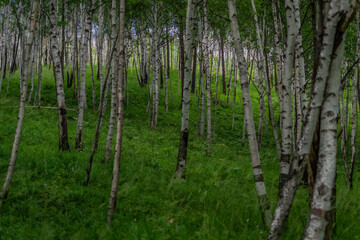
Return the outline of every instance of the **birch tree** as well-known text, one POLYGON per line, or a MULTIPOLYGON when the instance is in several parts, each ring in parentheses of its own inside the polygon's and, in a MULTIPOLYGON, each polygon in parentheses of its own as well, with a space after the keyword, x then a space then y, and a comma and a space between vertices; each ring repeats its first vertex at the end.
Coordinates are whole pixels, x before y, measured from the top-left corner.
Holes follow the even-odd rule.
POLYGON ((240 38, 236 9, 234 0, 228 0, 228 6, 231 29, 232 38, 234 42, 236 55, 237 55, 237 63, 240 70, 240 77, 241 83, 244 114, 246 121, 246 125, 247 131, 250 150, 253 173, 254 178, 255 182, 257 195, 261 210, 263 219, 266 225, 269 226, 271 219, 271 213, 269 201, 267 196, 266 189, 262 172, 258 146, 255 129, 252 107, 249 85, 248 68, 244 55, 244 50, 240 38))
POLYGON ((120 5, 119 24, 120 22, 119 31, 119 73, 118 92, 117 90, 118 98, 117 125, 116 136, 116 140, 114 162, 113 169, 112 182, 109 203, 108 208, 107 221, 110 222, 113 220, 113 215, 115 211, 116 207, 117 199, 117 194, 119 182, 120 166, 122 143, 123 117, 124 93, 124 82, 125 60, 125 0, 120 0, 120 5))
POLYGON ((75 143, 75 150, 82 150, 83 146, 83 126, 84 110, 86 103, 85 104, 86 98, 86 88, 85 90, 86 84, 86 67, 88 54, 87 53, 88 46, 90 34, 91 22, 91 13, 93 10, 93 0, 89 0, 92 2, 82 10, 84 11, 83 23, 81 46, 81 57, 80 55, 81 63, 81 76, 80 91, 78 109, 78 116, 76 136, 75 143))
POLYGON ((281 122, 281 118, 283 106, 282 95, 282 72, 281 51, 281 43, 280 36, 281 22, 278 18, 277 5, 278 0, 273 0, 272 3, 272 9, 274 25, 274 34, 275 60, 275 74, 277 82, 276 86, 279 103, 280 127, 281 126, 282 126, 281 122), (280 25, 280 30, 279 28, 280 25))
MULTIPOLYGON (((104 35, 104 30, 105 26, 104 21, 104 10, 105 6, 104 4, 100 4, 98 16, 99 22, 98 44, 98 71, 100 83, 100 87, 102 88, 103 82, 103 61, 104 35)), ((101 93, 103 91, 100 91, 100 95, 101 93)))
POLYGON ((204 68, 206 80, 206 97, 207 111, 206 115, 207 125, 207 148, 206 152, 207 156, 211 156, 211 132, 212 128, 211 117, 211 71, 209 67, 209 54, 210 50, 209 45, 209 35, 210 29, 208 21, 207 8, 207 0, 205 0, 204 3, 204 37, 205 55, 204 68))
MULTIPOLYGON (((341 94, 340 87, 341 69, 344 53, 345 37, 344 35, 338 43, 339 45, 332 56, 330 72, 327 82, 325 93, 325 97, 320 116, 320 139, 319 160, 312 203, 304 235, 304 239, 321 239, 330 234, 331 231, 327 233, 328 225, 331 224, 331 211, 332 205, 331 201, 335 186, 337 154, 337 129, 339 106, 339 102, 341 94)), ((339 12, 343 12, 349 7, 347 1, 340 1, 339 12)), ((325 239, 330 239, 329 237, 325 239)))
POLYGON ((57 37, 58 35, 58 24, 57 26, 58 19, 57 4, 57 0, 50 0, 50 21, 51 49, 53 61, 54 62, 53 67, 55 82, 56 86, 56 90, 58 109, 58 118, 59 140, 59 149, 64 150, 68 150, 69 148, 68 138, 67 119, 67 114, 65 102, 64 84, 62 75, 61 64, 60 51, 57 37))
MULTIPOLYGON (((208 61, 208 59, 204 58, 203 43, 204 34, 203 19, 202 15, 200 15, 198 22, 198 27, 199 47, 199 69, 200 67, 199 74, 200 96, 200 117, 199 130, 199 134, 200 136, 204 136, 205 132, 205 83, 204 76, 205 68, 204 70, 205 61, 208 61)), ((200 8, 202 7, 198 6, 199 10, 202 9, 200 8)))
POLYGON ((287 44, 285 56, 285 69, 284 76, 282 80, 282 95, 283 107, 281 116, 282 118, 282 145, 280 161, 279 191, 280 195, 284 185, 288 178, 292 148, 292 118, 291 111, 292 101, 291 84, 294 61, 295 40, 296 35, 295 26, 295 9, 298 4, 298 0, 286 0, 285 3, 286 14, 287 24, 287 44))
POLYGON ((189 0, 187 8, 186 25, 186 30, 185 53, 185 64, 184 68, 185 72, 184 77, 185 75, 183 87, 182 104, 181 127, 180 137, 180 141, 178 154, 177 165, 175 173, 175 178, 185 178, 185 174, 187 154, 187 150, 189 134, 189 124, 190 96, 191 74, 192 54, 193 54, 192 50, 194 46, 195 42, 195 33, 196 25, 195 14, 196 4, 199 2, 196 0, 189 0))
POLYGON ((13 177, 20 140, 25 113, 25 107, 28 81, 31 76, 32 69, 33 67, 31 63, 31 53, 32 47, 34 43, 35 35, 37 27, 37 22, 39 11, 39 1, 35 0, 31 2, 31 11, 29 20, 30 26, 27 36, 26 41, 25 48, 21 49, 24 51, 24 65, 25 69, 23 78, 22 79, 22 86, 20 96, 19 113, 18 111, 17 125, 10 158, 8 168, 2 188, 0 194, 0 207, 7 198, 11 182, 13 177))
MULTIPOLYGON (((325 87, 328 81, 328 78, 332 68, 332 55, 336 53, 339 46, 350 23, 354 17, 359 5, 359 1, 353 1, 353 3, 344 13, 340 19, 341 12, 339 11, 340 1, 332 0, 330 4, 320 55, 320 59, 312 92, 303 128, 302 135, 292 162, 288 181, 284 185, 282 193, 277 205, 272 222, 268 239, 279 239, 284 224, 288 216, 297 188, 301 180, 307 163, 306 159, 309 154, 316 126, 320 113, 325 91, 325 87)), ((332 117, 334 116, 328 116, 327 120, 332 117)))
MULTIPOLYGON (((118 103, 117 95, 118 87, 118 59, 116 53, 111 62, 111 76, 110 74, 111 82, 111 105, 109 125, 106 143, 104 159, 102 161, 107 162, 110 160, 113 141, 113 136, 115 127, 118 103)), ((118 27, 117 20, 116 4, 116 0, 112 0, 111 17, 111 40, 113 45, 115 49, 114 50, 117 54, 117 45, 115 41, 118 31, 117 32, 118 27)))
POLYGON ((153 1, 152 14, 153 12, 153 25, 154 29, 153 38, 153 77, 152 81, 153 87, 152 86, 153 92, 153 102, 151 118, 151 126, 153 130, 156 130, 157 124, 158 115, 159 95, 159 74, 161 62, 160 45, 160 37, 161 37, 159 20, 160 22, 159 15, 159 7, 160 9, 159 3, 153 1))

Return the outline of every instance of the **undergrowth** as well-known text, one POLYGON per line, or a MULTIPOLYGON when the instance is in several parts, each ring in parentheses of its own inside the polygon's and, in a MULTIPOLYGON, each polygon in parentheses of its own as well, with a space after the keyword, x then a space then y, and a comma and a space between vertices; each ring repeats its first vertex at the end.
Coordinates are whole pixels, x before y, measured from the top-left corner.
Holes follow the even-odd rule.
MULTIPOLYGON (((87 107, 84 119, 84 151, 74 151, 77 115, 75 111, 68 111, 70 151, 62 152, 58 150, 57 111, 50 109, 38 109, 33 107, 33 99, 27 105, 15 173, 7 201, 0 210, 0 239, 266 239, 267 230, 262 222, 256 195, 247 140, 242 141, 243 115, 240 98, 241 94, 239 83, 236 104, 235 126, 232 130, 232 106, 226 102, 226 96, 222 95, 217 108, 216 127, 211 148, 211 157, 206 157, 206 138, 196 135, 197 101, 196 93, 191 97, 190 128, 186 180, 174 180, 180 133, 180 99, 181 93, 178 89, 178 74, 173 70, 171 78, 173 102, 169 93, 169 112, 164 111, 164 89, 160 90, 158 126, 156 132, 150 129, 146 112, 149 90, 138 86, 135 70, 129 71, 128 100, 125 104, 123 148, 121 160, 120 183, 116 213, 111 227, 107 226, 106 219, 112 173, 112 163, 102 164, 109 119, 109 104, 106 113, 89 185, 86 187, 82 185, 93 139, 98 113, 92 109, 91 100, 92 88, 90 71, 88 68, 87 91, 87 107)), ((337 194, 336 239, 360 239, 359 167, 356 168, 354 189, 350 191, 345 183, 342 159, 338 161, 337 194)), ((19 95, 19 79, 17 73, 10 78, 10 90, 6 93, 6 80, 4 80, 0 98, 0 182, 2 184, 7 170, 17 119, 19 95)), ((265 181, 272 209, 276 207, 279 164, 270 123, 265 126, 261 149, 261 158, 265 181)), ((307 187, 300 186, 282 239, 299 239, 304 230, 309 209, 307 187)), ((44 66, 41 106, 56 107, 56 100, 53 73, 44 66)), ((73 95, 73 89, 69 87, 66 91, 66 104, 69 109, 77 109, 77 102, 73 95)), ((252 98, 256 124, 258 118, 259 104, 256 89, 252 88, 252 98)), ((273 93, 276 116, 278 111, 276 97, 273 93)), ((100 81, 96 81, 98 103, 100 81)), ((36 78, 33 98, 37 89, 36 78)), ((215 98, 215 86, 211 86, 215 98)))

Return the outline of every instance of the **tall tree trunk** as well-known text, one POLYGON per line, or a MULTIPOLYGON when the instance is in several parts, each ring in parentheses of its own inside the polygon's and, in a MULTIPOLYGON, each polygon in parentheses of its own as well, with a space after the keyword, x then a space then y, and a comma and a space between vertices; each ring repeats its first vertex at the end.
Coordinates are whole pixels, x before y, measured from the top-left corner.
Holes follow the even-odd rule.
POLYGON ((38 88, 37 99, 38 97, 37 107, 40 108, 41 102, 41 93, 42 85, 41 87, 42 81, 42 58, 43 56, 42 51, 43 35, 40 33, 39 32, 40 38, 40 47, 38 63, 38 88))
POLYGON ((281 116, 282 118, 282 145, 280 161, 279 191, 279 196, 282 192, 282 189, 286 181, 287 181, 290 167, 290 161, 292 149, 292 108, 291 110, 292 103, 291 82, 294 63, 295 37, 296 37, 295 24, 295 9, 298 4, 298 0, 286 0, 285 4, 287 23, 287 42, 285 64, 285 68, 284 77, 282 80, 282 94, 283 107, 281 116))
MULTIPOLYGON (((35 66, 36 66, 35 63, 35 59, 37 52, 37 44, 35 41, 35 44, 33 46, 31 59, 33 67, 31 75, 31 86, 28 99, 28 102, 31 102, 33 92, 34 88, 34 82, 35 66)), ((37 38, 36 36, 35 39, 37 38)))
POLYGON ((35 0, 31 2, 32 8, 29 21, 30 21, 30 26, 29 33, 26 44, 26 48, 23 48, 24 54, 24 65, 25 69, 20 97, 20 101, 19 110, 17 121, 17 126, 16 130, 13 144, 8 168, 4 182, 0 194, 0 207, 6 199, 9 191, 10 186, 14 172, 15 166, 21 135, 25 112, 26 95, 27 91, 28 81, 31 75, 32 68, 31 61, 31 52, 33 44, 35 38, 35 34, 37 26, 37 22, 39 11, 39 1, 35 0))
POLYGON ((236 55, 237 55, 237 63, 239 67, 240 71, 240 76, 242 91, 244 114, 246 120, 246 124, 251 157, 254 180, 255 180, 257 194, 261 210, 264 223, 269 226, 271 219, 271 213, 269 201, 266 193, 266 189, 262 172, 260 159, 257 141, 253 116, 250 92, 249 85, 248 70, 248 66, 245 59, 243 47, 240 38, 236 9, 234 0, 228 0, 228 5, 230 22, 231 26, 232 38, 234 42, 236 55))
POLYGON ((91 21, 92 15, 91 17, 91 12, 93 9, 93 0, 91 0, 91 3, 89 7, 85 6, 84 11, 83 24, 81 47, 81 75, 80 92, 78 108, 78 116, 76 136, 75 143, 75 150, 82 150, 83 146, 83 124, 84 112, 86 97, 86 76, 87 58, 88 54, 87 53, 90 34, 91 21), (88 13, 87 8, 89 11, 88 13))
POLYGON ((308 102, 307 104, 306 84, 305 67, 304 57, 303 42, 301 29, 301 22, 300 9, 299 5, 295 7, 295 19, 296 33, 295 58, 296 63, 295 70, 296 71, 298 71, 299 78, 300 92, 299 91, 301 105, 300 103, 301 110, 302 120, 306 114, 308 102))
POLYGON ((169 79, 170 73, 170 51, 171 53, 170 48, 169 32, 169 30, 167 26, 166 29, 166 38, 167 36, 166 45, 166 54, 167 58, 166 63, 167 75, 169 79))
MULTIPOLYGON (((232 129, 234 129, 235 125, 235 110, 236 96, 237 80, 237 68, 235 63, 234 73, 233 82, 233 93, 232 110, 232 129)), ((234 57, 233 61, 236 62, 235 57, 234 57)))
POLYGON ((6 34, 7 36, 8 23, 10 6, 6 6, 8 7, 4 7, 4 13, 2 17, 2 40, 1 38, 2 50, 1 59, 2 59, 1 63, 0 84, 0 94, 1 92, 2 82, 3 80, 6 76, 7 51, 7 47, 8 43, 6 38, 7 38, 6 34))
POLYGON ((149 79, 147 68, 147 62, 148 58, 147 53, 147 44, 146 35, 144 32, 140 32, 141 50, 141 85, 143 86, 147 84, 148 82, 148 77, 149 79))
MULTIPOLYGON (((344 42, 345 37, 343 37, 340 44, 332 56, 330 72, 327 82, 324 102, 321 111, 320 120, 320 144, 317 174, 315 184, 315 189, 310 212, 308 218, 306 229, 304 235, 304 239, 321 239, 325 237, 328 224, 332 225, 331 218, 332 206, 331 201, 335 185, 337 153, 337 129, 339 106, 341 75, 341 69, 344 53, 344 42)), ((341 6, 347 1, 342 1, 341 6)))
MULTIPOLYGON (((312 76, 312 90, 314 87, 314 85, 318 67, 320 61, 321 43, 323 41, 323 37, 330 3, 318 0, 312 3, 312 21, 314 40, 314 64, 312 76)), ((315 133, 313 137, 312 144, 310 152, 308 159, 308 165, 304 176, 307 175, 307 179, 309 192, 309 205, 311 208, 311 203, 313 196, 316 174, 317 170, 318 156, 319 150, 320 128, 320 124, 318 119, 316 127, 315 133)))
POLYGON ((294 155, 290 170, 289 178, 283 187, 283 191, 277 205, 272 222, 268 239, 279 239, 285 222, 288 216, 297 188, 302 178, 307 162, 306 158, 307 158, 310 152, 311 145, 316 127, 317 119, 319 119, 320 111, 319 103, 323 102, 326 83, 330 73, 331 57, 335 52, 339 46, 344 34, 353 18, 353 13, 358 9, 358 5, 352 5, 345 14, 346 21, 339 23, 342 25, 338 26, 339 20, 339 2, 335 0, 330 1, 330 7, 323 39, 319 63, 313 89, 308 107, 307 114, 304 123, 302 136, 297 147, 297 151, 294 155), (337 31, 337 29, 341 29, 341 31, 337 31))
POLYGON ((275 59, 276 57, 275 65, 275 69, 276 83, 277 81, 276 88, 279 101, 279 106, 280 124, 280 128, 282 127, 281 118, 283 106, 282 95, 282 69, 281 54, 282 56, 281 49, 281 43, 279 25, 281 30, 282 29, 280 23, 281 25, 281 21, 279 22, 277 10, 277 1, 279 0, 273 0, 272 3, 272 7, 274 26, 274 33, 275 53, 275 59))
POLYGON ((61 61, 61 72, 62 80, 64 83, 64 76, 65 58, 65 24, 64 26, 65 20, 65 0, 62 0, 61 16, 61 20, 63 24, 61 28, 61 53, 60 57, 61 61))
MULTIPOLYGON (((90 179, 90 175, 92 166, 93 158, 97 150, 100 134, 102 124, 104 116, 106 110, 107 100, 107 93, 110 83, 108 80, 109 76, 112 71, 112 67, 111 65, 114 53, 116 49, 116 43, 115 39, 113 40, 112 41, 112 49, 107 61, 106 66, 107 72, 106 70, 106 75, 104 80, 104 84, 102 86, 101 92, 102 92, 100 100, 99 108, 97 125, 96 126, 94 139, 93 143, 90 157, 86 171, 86 177, 84 182, 83 185, 88 185, 90 179)), ((116 6, 116 0, 113 0, 113 4, 115 1, 115 8, 116 6)))
POLYGON ((166 60, 166 54, 165 50, 166 51, 165 47, 163 48, 164 64, 164 68, 165 72, 164 76, 165 86, 165 98, 164 102, 165 106, 165 111, 168 111, 168 81, 169 71, 168 67, 169 69, 169 64, 166 60))
POLYGON ((206 152, 207 156, 211 156, 211 125, 212 127, 211 120, 211 75, 209 67, 209 37, 210 27, 208 22, 207 13, 207 0, 205 0, 204 3, 203 10, 204 8, 204 41, 203 41, 205 48, 205 53, 204 70, 206 79, 206 83, 207 105, 207 112, 206 116, 207 124, 207 148, 206 152))
POLYGON ((153 104, 151 118, 151 126, 153 130, 156 130, 157 124, 158 113, 159 97, 159 71, 161 67, 160 40, 160 35, 159 16, 159 7, 158 3, 153 2, 153 6, 152 10, 154 19, 153 24, 154 28, 153 39, 152 48, 153 46, 152 52, 153 50, 153 77, 152 81, 153 87, 153 104))
POLYGON ((185 174, 187 154, 187 150, 189 134, 189 125, 190 95, 191 73, 192 55, 195 42, 195 35, 196 23, 194 19, 196 8, 198 1, 196 0, 189 0, 187 8, 186 25, 185 57, 185 67, 184 65, 185 72, 185 76, 183 88, 182 105, 181 128, 179 149, 177 162, 177 166, 175 174, 175 178, 185 178, 185 174))
MULTIPOLYGON (((179 52, 179 70, 181 82, 181 99, 183 99, 184 92, 183 94, 184 87, 185 69, 185 55, 184 38, 184 34, 182 26, 183 20, 182 16, 180 15, 179 23, 180 25, 180 29, 179 34, 180 32, 179 41, 179 52)), ((179 106, 182 108, 182 105, 179 106)), ((182 101, 181 103, 182 104, 182 101)))
MULTIPOLYGON (((235 64, 231 64, 231 66, 229 70, 229 81, 228 86, 227 99, 227 103, 229 103, 231 92, 232 79, 233 75, 232 75, 234 71, 234 65, 235 64)), ((234 63, 234 61, 232 62, 234 63)))
POLYGON ((214 139, 216 136, 216 118, 217 112, 218 96, 218 81, 219 83, 218 79, 220 67, 220 61, 221 63, 220 57, 219 55, 218 63, 216 71, 215 82, 215 89, 216 93, 215 93, 214 110, 214 121, 213 125, 214 139))
POLYGON ((56 85, 56 91, 58 108, 58 112, 59 144, 59 150, 68 150, 69 148, 68 138, 67 121, 67 114, 65 102, 65 97, 63 81, 61 69, 61 65, 60 52, 58 44, 57 35, 57 0, 52 0, 50 3, 50 21, 51 26, 50 30, 51 40, 51 47, 52 57, 54 64, 53 68, 55 81, 56 85))
POLYGON ((117 195, 119 180, 119 175, 121 155, 122 145, 123 116, 124 88, 124 79, 125 57, 125 0, 120 0, 120 11, 119 20, 120 24, 119 33, 119 59, 120 57, 119 66, 120 70, 119 72, 118 95, 118 99, 117 124, 116 138, 115 155, 114 160, 112 182, 109 203, 107 218, 107 222, 111 222, 113 218, 113 213, 115 212, 117 200, 117 195))
MULTIPOLYGON (((134 60, 134 66, 136 70, 137 77, 139 84, 140 87, 143 87, 141 79, 139 72, 137 58, 136 59, 137 52, 137 48, 133 40, 133 44, 130 46, 132 46, 132 50, 134 57, 133 62, 134 60)), ((139 57, 138 59, 140 59, 139 57)))
POLYGON ((94 111, 96 108, 96 89, 94 77, 93 59, 92 52, 92 33, 90 30, 89 45, 89 49, 90 55, 89 53, 90 59, 91 76, 92 82, 92 100, 92 107, 94 111))
POLYGON ((222 80, 223 94, 226 95, 226 88, 225 71, 225 66, 224 49, 223 37, 224 36, 220 35, 220 53, 222 73, 222 80))
MULTIPOLYGON (((107 162, 110 160, 111 156, 113 140, 113 137, 117 115, 118 101, 117 94, 119 86, 118 85, 118 78, 119 80, 118 71, 119 71, 118 66, 119 60, 116 53, 111 62, 111 76, 110 74, 111 82, 111 105, 109 125, 107 137, 104 157, 103 162, 107 162)), ((112 0, 111 17, 111 41, 114 47, 114 52, 117 53, 118 51, 116 41, 116 37, 118 33, 117 28, 118 30, 118 23, 116 15, 117 15, 117 9, 116 11, 117 5, 116 0, 112 0)))
MULTIPOLYGON (((105 5, 103 4, 101 4, 99 9, 99 13, 98 17, 99 21, 99 33, 98 38, 99 42, 98 47, 98 70, 100 83, 100 87, 102 90, 103 80, 103 65, 104 41, 104 31, 105 27, 104 20, 104 11, 105 5)), ((100 95, 101 93, 103 91, 100 91, 100 95)))
MULTIPOLYGON (((205 71, 205 61, 209 61, 204 56, 203 46, 204 30, 203 23, 203 19, 204 18, 200 17, 198 23, 198 31, 199 51, 199 55, 200 75, 200 79, 199 77, 200 83, 200 117, 199 130, 199 134, 200 136, 204 136, 205 132, 205 83, 204 75, 205 71)), ((199 12, 201 7, 199 5, 199 12)))
POLYGON ((196 77, 197 61, 197 47, 195 44, 194 51, 193 61, 192 74, 191 89, 191 93, 195 93, 196 83, 196 77))

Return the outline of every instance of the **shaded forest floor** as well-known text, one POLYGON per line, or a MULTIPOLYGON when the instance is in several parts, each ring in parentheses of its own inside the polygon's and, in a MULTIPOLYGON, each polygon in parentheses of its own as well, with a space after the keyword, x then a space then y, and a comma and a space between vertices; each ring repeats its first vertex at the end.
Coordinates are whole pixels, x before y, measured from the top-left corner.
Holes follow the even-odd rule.
MULTIPOLYGON (((243 115, 239 100, 240 92, 237 93, 235 128, 231 128, 232 116, 232 106, 226 103, 226 98, 223 94, 217 109, 216 138, 213 142, 211 158, 205 156, 206 138, 196 136, 197 98, 192 96, 190 118, 191 122, 186 180, 171 180, 176 167, 180 130, 180 97, 176 72, 172 72, 173 103, 169 97, 169 112, 164 111, 164 90, 160 88, 160 107, 157 131, 152 131, 148 124, 148 117, 145 113, 148 99, 148 88, 139 88, 135 72, 129 71, 129 94, 125 109, 123 148, 117 209, 111 229, 107 226, 106 219, 112 172, 112 163, 102 164, 103 159, 109 118, 109 101, 89 186, 82 186, 89 157, 97 119, 97 112, 92 110, 91 99, 92 88, 90 76, 87 82, 87 106, 84 121, 84 151, 74 151, 77 113, 68 110, 69 138, 72 151, 58 152, 57 110, 31 108, 27 107, 15 173, 7 201, 0 211, 0 239, 265 239, 267 233, 260 216, 251 168, 248 143, 242 144, 243 115)), ((335 239, 360 239, 360 208, 359 163, 355 173, 355 188, 350 192, 345 183, 343 171, 343 160, 338 159, 337 232, 335 239)), ((0 182, 2 184, 6 173, 16 125, 19 97, 18 73, 11 77, 9 92, 6 93, 6 79, 3 84, 0 99, 0 182)), ((261 153, 264 176, 272 210, 276 207, 279 166, 270 123, 264 131, 261 153)), ((283 239, 299 239, 305 227, 308 211, 308 196, 306 186, 300 186, 288 223, 284 231, 283 239)), ((53 74, 45 67, 43 74, 42 105, 56 107, 56 101, 53 74)), ((73 96, 72 89, 66 89, 66 103, 68 108, 77 109, 77 103, 73 96)), ((258 114, 258 93, 253 89, 254 113, 258 114)), ((97 81, 97 103, 100 83, 97 81)), ((33 98, 37 89, 36 78, 33 98)), ((33 105, 33 101, 26 106, 33 105)))

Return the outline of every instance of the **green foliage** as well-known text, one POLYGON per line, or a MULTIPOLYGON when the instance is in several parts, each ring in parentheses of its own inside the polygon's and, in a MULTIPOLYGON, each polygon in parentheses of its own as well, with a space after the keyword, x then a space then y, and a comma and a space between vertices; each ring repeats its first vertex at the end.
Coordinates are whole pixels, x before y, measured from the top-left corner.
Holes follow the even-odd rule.
MULTIPOLYGON (((145 113, 148 97, 148 89, 138 87, 135 70, 129 70, 129 101, 125 108, 123 148, 117 210, 111 228, 107 226, 106 219, 112 172, 112 164, 102 164, 109 118, 109 108, 106 114, 100 139, 99 150, 95 157, 90 183, 86 188, 82 185, 93 139, 97 116, 91 107, 91 75, 88 69, 87 94, 88 108, 85 113, 84 136, 84 152, 73 151, 65 152, 58 151, 57 114, 55 110, 26 108, 25 119, 15 173, 8 199, 0 211, 0 239, 266 239, 266 230, 261 220, 250 163, 249 147, 241 142, 243 118, 239 97, 236 103, 235 129, 231 129, 231 106, 226 103, 226 97, 222 95, 217 110, 216 133, 213 140, 211 157, 205 156, 206 142, 204 138, 195 136, 196 116, 196 95, 191 98, 191 128, 188 152, 187 180, 172 180, 176 162, 179 140, 181 110, 179 110, 180 96, 177 89, 178 85, 177 72, 173 71, 171 76, 174 102, 169 101, 169 111, 165 113, 161 103, 157 130, 153 132, 148 125, 148 118, 145 113)), ((7 169, 16 124, 19 89, 18 73, 10 78, 9 94, 4 87, 0 98, 0 179, 1 185, 7 169)), ((348 191, 343 179, 343 170, 338 173, 337 214, 337 235, 335 239, 357 239, 360 235, 360 204, 358 200, 360 188, 358 184, 359 174, 357 167, 355 187, 353 191, 348 191)), ((261 154, 265 180, 272 208, 276 205, 279 167, 275 149, 275 145, 269 123, 268 128, 264 133, 261 154)), ((305 227, 308 212, 307 191, 306 187, 301 187, 298 192, 282 239, 299 239, 305 227)), ((42 106, 56 106, 55 89, 52 71, 44 65, 42 97, 42 106)), ((74 148, 76 125, 76 113, 68 110, 69 138, 72 150, 74 148)), ((73 89, 66 89, 66 102, 68 108, 77 109, 77 103, 73 96, 73 89)), ((258 119, 258 93, 252 87, 252 94, 255 118, 258 119)), ((164 102, 164 91, 161 90, 160 103, 164 102)), ((96 80, 97 95, 100 83, 96 80)), ((338 169, 342 169, 341 160, 338 169)), ((239 88, 237 96, 241 96, 239 88)))

